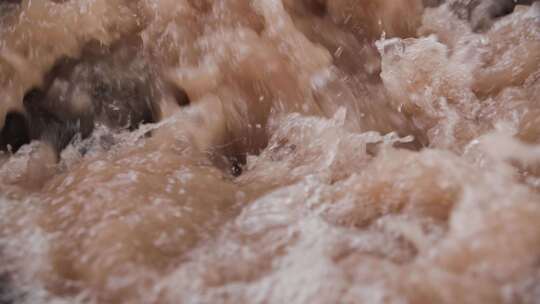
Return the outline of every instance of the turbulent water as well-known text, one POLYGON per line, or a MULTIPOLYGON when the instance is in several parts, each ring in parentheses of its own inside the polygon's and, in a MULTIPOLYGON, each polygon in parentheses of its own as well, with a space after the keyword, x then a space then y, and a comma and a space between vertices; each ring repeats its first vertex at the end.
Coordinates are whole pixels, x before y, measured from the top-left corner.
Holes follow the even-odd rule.
POLYGON ((421 0, 26 0, 0 2, 0 170, 0 303, 511 303, 540 304, 540 3, 515 7, 513 12, 494 20, 490 27, 476 31, 451 2, 425 9, 421 0))

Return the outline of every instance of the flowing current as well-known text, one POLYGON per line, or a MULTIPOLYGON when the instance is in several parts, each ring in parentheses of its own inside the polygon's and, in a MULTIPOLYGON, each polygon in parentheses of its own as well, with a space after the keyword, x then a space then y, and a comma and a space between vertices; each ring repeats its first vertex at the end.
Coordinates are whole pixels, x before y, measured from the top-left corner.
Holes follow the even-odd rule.
POLYGON ((0 0, 0 243, 0 303, 464 303, 540 304, 540 2, 517 6, 480 30, 456 8, 457 0, 427 7, 419 0, 0 0))

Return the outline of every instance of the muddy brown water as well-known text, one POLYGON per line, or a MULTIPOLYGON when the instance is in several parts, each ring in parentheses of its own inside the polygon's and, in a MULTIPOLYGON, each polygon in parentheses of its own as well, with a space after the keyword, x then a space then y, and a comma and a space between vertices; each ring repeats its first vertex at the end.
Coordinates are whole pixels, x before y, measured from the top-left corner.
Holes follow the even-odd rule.
POLYGON ((540 303, 540 3, 516 6, 511 14, 494 19, 490 28, 473 32, 470 21, 458 17, 451 3, 425 9, 420 0, 136 0, 65 0, 0 1, 0 159, 0 303, 540 303))

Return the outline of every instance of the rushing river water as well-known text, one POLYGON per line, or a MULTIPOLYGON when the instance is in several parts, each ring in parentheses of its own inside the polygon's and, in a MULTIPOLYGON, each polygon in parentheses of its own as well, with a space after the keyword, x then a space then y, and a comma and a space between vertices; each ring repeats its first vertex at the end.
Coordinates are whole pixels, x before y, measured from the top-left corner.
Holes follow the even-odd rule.
POLYGON ((513 12, 487 21, 459 11, 459 0, 424 8, 421 0, 0 0, 0 175, 0 303, 383 303, 540 304, 540 3, 515 7, 513 12))

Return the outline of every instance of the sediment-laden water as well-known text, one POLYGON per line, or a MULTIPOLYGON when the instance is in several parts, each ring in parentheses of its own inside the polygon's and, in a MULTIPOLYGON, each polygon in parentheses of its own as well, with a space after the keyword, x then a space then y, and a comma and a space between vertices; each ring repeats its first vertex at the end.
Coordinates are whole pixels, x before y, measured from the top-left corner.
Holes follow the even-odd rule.
POLYGON ((425 8, 421 0, 27 0, 0 2, 0 172, 0 303, 513 303, 540 304, 540 2, 519 6, 497 15, 482 15, 455 0, 425 8))

